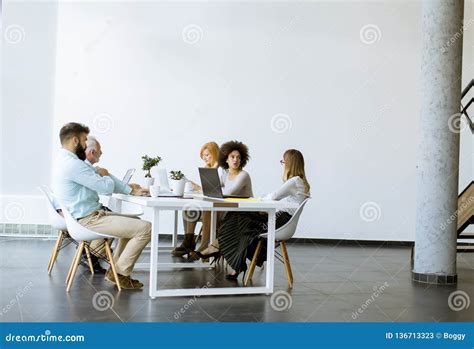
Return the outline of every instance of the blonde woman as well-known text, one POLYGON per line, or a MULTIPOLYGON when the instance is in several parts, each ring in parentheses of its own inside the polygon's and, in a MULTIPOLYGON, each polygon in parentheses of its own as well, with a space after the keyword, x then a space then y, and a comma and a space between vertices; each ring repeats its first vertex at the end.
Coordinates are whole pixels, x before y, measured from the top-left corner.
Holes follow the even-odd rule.
MULTIPOLYGON (((218 230, 218 241, 219 247, 218 251, 222 254, 230 266, 233 268, 234 272, 225 277, 230 280, 236 280, 240 272, 245 272, 247 268, 246 262, 246 258, 252 258, 259 235, 267 232, 267 215, 265 214, 250 212, 243 213, 237 212, 229 212, 224 219, 218 230)), ((283 155, 283 159, 279 162, 284 166, 283 175, 283 183, 280 188, 262 198, 264 200, 280 200, 299 205, 310 195, 310 186, 306 178, 304 166, 304 158, 300 151, 293 149, 288 149, 283 155)), ((282 226, 290 220, 296 209, 283 209, 276 212, 276 229, 282 226)), ((266 256, 266 252, 263 248, 257 261, 257 265, 261 266, 265 260, 266 256)), ((217 257, 217 245, 215 243, 208 248, 210 254, 217 257)), ((203 251, 202 258, 207 256, 203 253, 208 251, 203 251)))
MULTIPOLYGON (((203 161, 205 166, 203 167, 212 168, 217 168, 219 165, 219 154, 220 150, 218 144, 212 141, 205 144, 201 147, 200 153, 200 157, 203 161)), ((194 191, 202 192, 202 188, 196 183, 192 182, 194 191)))
MULTIPOLYGON (((198 221, 202 221, 202 226, 200 250, 204 249, 209 245, 210 231, 210 212, 206 211, 198 214, 191 213, 189 214, 183 213, 183 223, 185 230, 184 240, 181 245, 175 248, 172 252, 173 256, 181 257, 187 255, 194 250, 196 246, 196 242, 194 238, 195 228, 198 221)), ((203 161, 205 167, 212 168, 218 168, 219 152, 219 145, 215 142, 211 141, 203 145, 200 150, 200 157, 203 161)), ((192 182, 194 191, 202 192, 202 188, 196 183, 192 182)))

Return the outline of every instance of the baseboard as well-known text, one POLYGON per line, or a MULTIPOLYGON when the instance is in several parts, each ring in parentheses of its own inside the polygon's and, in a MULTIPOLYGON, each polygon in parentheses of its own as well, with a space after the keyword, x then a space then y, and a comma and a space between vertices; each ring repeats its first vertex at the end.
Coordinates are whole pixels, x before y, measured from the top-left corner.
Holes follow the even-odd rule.
POLYGON ((288 241, 293 243, 304 242, 310 242, 320 244, 334 245, 355 246, 378 246, 382 245, 389 246, 397 246, 410 247, 414 245, 414 241, 390 241, 368 240, 356 240, 334 239, 329 239, 323 238, 325 239, 311 238, 293 238, 288 241))
MULTIPOLYGON (((33 238, 57 238, 58 231, 49 225, 37 224, 10 224, 0 223, 0 237, 10 237, 33 238)), ((355 246, 379 246, 383 245, 388 246, 393 246, 410 247, 414 245, 414 241, 389 241, 367 240, 352 240, 338 239, 316 238, 293 238, 288 241, 294 243, 312 243, 332 245, 355 246)), ((172 232, 160 232, 160 239, 167 239, 171 240, 172 232)), ((179 234, 177 238, 181 239, 184 234, 179 234)))

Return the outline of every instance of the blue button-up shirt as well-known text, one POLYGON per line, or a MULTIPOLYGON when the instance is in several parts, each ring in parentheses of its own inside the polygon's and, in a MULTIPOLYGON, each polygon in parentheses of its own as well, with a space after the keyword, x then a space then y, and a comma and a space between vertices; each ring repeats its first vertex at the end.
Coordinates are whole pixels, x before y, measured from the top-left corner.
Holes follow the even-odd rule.
POLYGON ((69 211, 74 218, 78 219, 86 216, 97 210, 101 209, 102 205, 99 201, 99 194, 109 195, 115 192, 129 194, 132 190, 129 186, 125 185, 118 179, 112 176, 107 176, 101 177, 93 166, 79 159, 76 154, 62 148, 59 153, 57 164, 54 175, 53 188, 56 197, 69 211))
MULTIPOLYGON (((114 183, 114 193, 130 194, 131 190, 132 191, 131 187, 125 184, 119 179, 113 175, 114 174, 109 173, 109 177, 113 179, 114 183)), ((94 167, 87 159, 83 161, 91 167, 97 174, 97 167, 94 167)), ((98 198, 98 193, 97 196, 98 198)))

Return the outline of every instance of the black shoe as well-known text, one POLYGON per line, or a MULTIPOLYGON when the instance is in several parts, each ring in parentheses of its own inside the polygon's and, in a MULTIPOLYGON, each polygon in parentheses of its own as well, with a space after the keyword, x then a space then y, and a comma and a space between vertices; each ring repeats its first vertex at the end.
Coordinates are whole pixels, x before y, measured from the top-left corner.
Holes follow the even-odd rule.
POLYGON ((224 277, 228 280, 232 280, 233 281, 237 280, 237 279, 239 275, 240 274, 236 272, 232 274, 228 274, 224 277))
POLYGON ((218 261, 220 258, 222 256, 220 251, 216 251, 209 254, 203 254, 202 252, 196 251, 194 251, 190 254, 192 255, 191 257, 195 259, 196 257, 194 256, 196 256, 201 259, 205 260, 210 258, 214 258, 212 262, 210 263, 212 264, 218 261))
MULTIPOLYGON (((94 273, 105 274, 107 270, 102 267, 99 262, 99 260, 94 261, 91 255, 92 264, 94 272, 94 273)), ((80 262, 80 266, 81 265, 89 270, 90 269, 89 266, 87 259, 88 258, 82 258, 80 262)))
MULTIPOLYGON (((231 274, 228 274, 224 277, 228 280, 235 281, 237 280, 240 273, 241 272, 235 272, 231 274)), ((245 275, 246 271, 244 271, 243 277, 245 277, 245 275)))

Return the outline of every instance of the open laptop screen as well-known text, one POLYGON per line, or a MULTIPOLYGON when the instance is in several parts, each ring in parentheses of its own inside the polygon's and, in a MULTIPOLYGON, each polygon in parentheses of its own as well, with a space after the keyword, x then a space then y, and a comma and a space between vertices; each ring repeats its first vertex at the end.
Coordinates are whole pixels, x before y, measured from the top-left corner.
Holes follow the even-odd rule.
POLYGON ((129 183, 136 169, 132 168, 128 170, 127 171, 122 180, 122 183, 126 185, 129 183))

